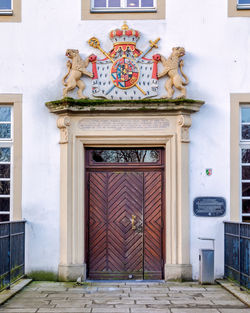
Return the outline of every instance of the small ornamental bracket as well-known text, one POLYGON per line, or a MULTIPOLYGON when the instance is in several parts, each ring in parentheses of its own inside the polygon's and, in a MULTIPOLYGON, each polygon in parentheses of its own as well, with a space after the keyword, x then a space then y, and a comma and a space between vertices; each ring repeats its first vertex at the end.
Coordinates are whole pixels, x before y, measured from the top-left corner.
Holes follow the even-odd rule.
POLYGON ((67 116, 61 116, 63 117, 59 117, 57 121, 57 126, 60 130, 60 139, 59 143, 61 144, 65 144, 68 143, 69 139, 69 126, 71 125, 70 120, 71 119, 67 116))
POLYGON ((192 121, 191 116, 189 115, 183 115, 179 116, 178 124, 179 126, 179 134, 181 142, 188 143, 190 142, 189 135, 189 128, 191 127, 192 121))

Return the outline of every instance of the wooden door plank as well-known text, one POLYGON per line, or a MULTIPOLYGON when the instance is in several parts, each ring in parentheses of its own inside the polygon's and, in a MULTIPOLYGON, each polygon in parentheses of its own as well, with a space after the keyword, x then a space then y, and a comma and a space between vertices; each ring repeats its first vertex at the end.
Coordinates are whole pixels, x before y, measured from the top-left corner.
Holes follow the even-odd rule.
POLYGON ((90 185, 89 197, 89 279, 128 279, 130 274, 135 279, 143 279, 143 245, 142 234, 132 230, 131 223, 132 214, 137 216, 136 223, 142 222, 143 192, 143 173, 133 172, 124 172, 120 173, 110 172, 91 172, 89 175, 89 187, 90 185))
POLYGON ((162 172, 148 172, 144 174, 144 279, 162 279, 162 236, 161 232, 162 230, 161 225, 162 197, 162 172))
POLYGON ((107 206, 106 187, 108 178, 106 173, 97 173, 90 173, 89 176, 89 233, 88 231, 89 247, 90 247, 88 255, 88 264, 89 276, 92 277, 92 273, 98 270, 100 271, 104 270, 107 266, 107 252, 106 245, 107 247, 106 239, 107 223, 106 210, 107 206))

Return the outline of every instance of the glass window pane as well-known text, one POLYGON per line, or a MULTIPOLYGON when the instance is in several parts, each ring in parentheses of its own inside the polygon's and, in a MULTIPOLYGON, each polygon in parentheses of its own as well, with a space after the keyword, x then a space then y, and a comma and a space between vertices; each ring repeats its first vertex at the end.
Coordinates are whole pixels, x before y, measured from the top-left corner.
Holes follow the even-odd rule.
POLYGON ((0 214, 0 222, 6 222, 10 220, 9 218, 9 214, 0 214))
POLYGON ((10 181, 0 181, 0 194, 5 195, 9 195, 10 193, 10 181))
POLYGON ((242 106, 241 111, 241 119, 242 123, 250 123, 250 107, 248 108, 243 108, 242 106))
POLYGON ((95 8, 99 7, 103 7, 106 8, 106 0, 95 0, 94 2, 94 6, 95 8))
POLYGON ((241 4, 250 4, 250 0, 238 0, 238 3, 241 4))
POLYGON ((249 140, 250 138, 250 125, 242 125, 242 139, 245 140, 249 140))
POLYGON ((250 183, 242 183, 242 196, 250 196, 250 183))
POLYGON ((243 199, 242 202, 242 213, 250 213, 250 200, 247 200, 243 199))
POLYGON ((139 0, 127 0, 127 7, 139 7, 139 0))
POLYGON ((124 149, 122 150, 96 150, 92 151, 92 160, 95 162, 100 163, 98 162, 107 163, 155 163, 159 161, 159 157, 160 155, 159 150, 142 150, 144 149, 138 150, 137 149, 133 150, 124 149))
POLYGON ((154 3, 153 2, 155 1, 151 0, 141 0, 141 6, 144 7, 154 7, 154 3))
POLYGON ((250 149, 242 149, 242 163, 250 163, 250 149))
POLYGON ((11 9, 11 0, 0 0, 0 10, 3 9, 11 9))
POLYGON ((11 108, 9 107, 0 107, 0 122, 10 122, 11 120, 11 108))
POLYGON ((108 6, 111 7, 121 7, 121 5, 120 0, 109 0, 109 2, 108 6))
POLYGON ((250 166, 242 166, 242 179, 245 180, 250 180, 250 166))
POLYGON ((10 162, 10 148, 6 147, 0 147, 0 162, 10 162))
POLYGON ((250 216, 242 216, 242 222, 249 223, 250 223, 250 216))
POLYGON ((6 212, 10 211, 10 198, 0 198, 0 211, 6 211, 6 212))
POLYGON ((10 178, 10 164, 0 164, 0 178, 10 178))
POLYGON ((11 124, 0 124, 0 138, 11 138, 11 124))

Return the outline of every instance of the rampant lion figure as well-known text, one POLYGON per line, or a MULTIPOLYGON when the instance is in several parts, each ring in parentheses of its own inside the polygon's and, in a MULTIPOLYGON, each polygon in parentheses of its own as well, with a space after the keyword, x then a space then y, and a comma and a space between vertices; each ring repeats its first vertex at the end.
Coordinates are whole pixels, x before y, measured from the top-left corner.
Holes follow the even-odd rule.
POLYGON ((179 60, 180 58, 181 57, 185 55, 185 49, 182 47, 174 47, 173 49, 172 47, 172 52, 169 58, 167 60, 164 56, 160 55, 160 60, 163 64, 164 68, 162 72, 158 74, 158 78, 168 75, 169 79, 166 80, 165 87, 167 94, 166 96, 163 96, 163 98, 172 98, 175 91, 173 88, 173 85, 176 89, 180 90, 180 95, 176 98, 186 98, 186 89, 187 88, 183 87, 189 83, 189 81, 187 77, 183 72, 182 67, 183 69, 184 62, 183 60, 179 60), (185 82, 183 82, 182 78, 178 71, 179 66, 180 67, 180 71, 185 80, 185 82))
POLYGON ((84 60, 80 57, 79 52, 78 50, 72 49, 67 49, 66 54, 67 57, 73 61, 68 60, 66 65, 68 69, 67 73, 63 78, 62 82, 65 87, 63 90, 63 97, 67 97, 68 92, 72 90, 77 86, 78 88, 77 94, 80 99, 84 99, 88 98, 83 95, 83 91, 85 88, 85 83, 79 79, 84 75, 86 75, 90 77, 93 77, 93 73, 90 72, 86 69, 89 63, 89 57, 84 60), (68 80, 65 82, 66 78, 68 80))

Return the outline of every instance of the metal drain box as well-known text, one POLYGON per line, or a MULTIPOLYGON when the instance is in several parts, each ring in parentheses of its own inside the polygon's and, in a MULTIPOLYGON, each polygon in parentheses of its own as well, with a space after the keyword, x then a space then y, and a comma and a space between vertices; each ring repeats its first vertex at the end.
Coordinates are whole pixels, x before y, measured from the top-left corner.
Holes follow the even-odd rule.
POLYGON ((214 250, 210 249, 200 249, 199 252, 199 282, 202 284, 213 284, 214 282, 214 250))

